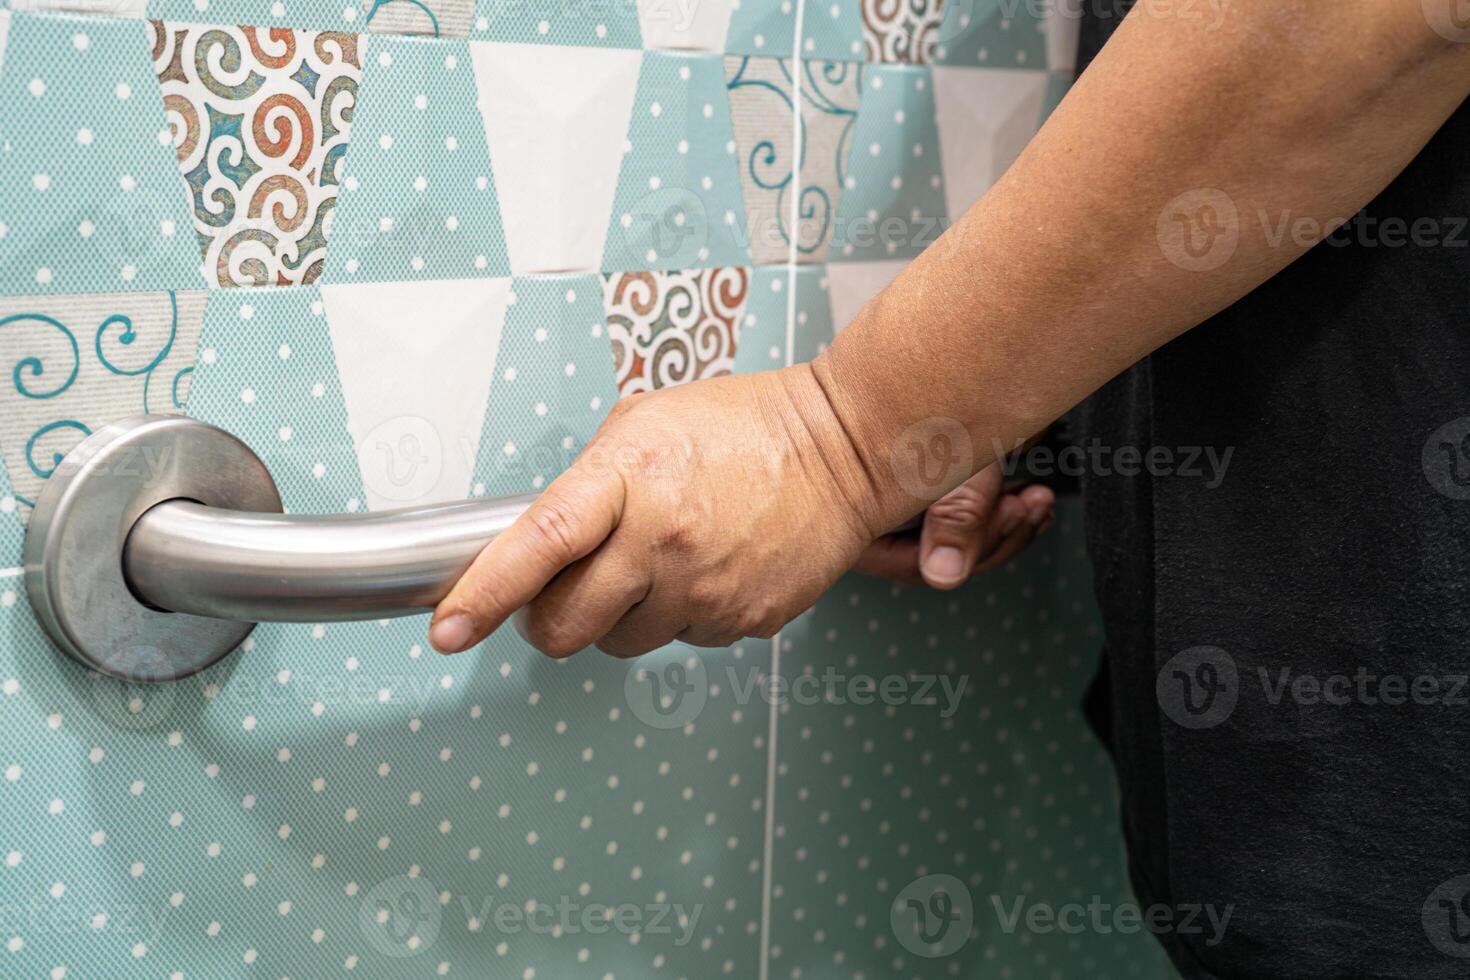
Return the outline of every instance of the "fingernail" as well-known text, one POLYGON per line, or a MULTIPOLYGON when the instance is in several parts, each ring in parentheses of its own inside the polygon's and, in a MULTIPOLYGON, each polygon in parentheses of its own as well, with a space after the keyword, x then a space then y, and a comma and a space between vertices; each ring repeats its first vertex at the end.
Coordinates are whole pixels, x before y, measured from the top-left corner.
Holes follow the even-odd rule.
POLYGON ((998 530, 999 537, 1004 538, 1012 534, 1020 525, 1023 519, 1021 514, 1013 514, 1002 523, 998 530))
POLYGON ((434 624, 429 631, 429 641, 439 651, 445 653, 454 653, 462 651, 468 645, 472 635, 473 624, 468 616, 461 614, 454 614, 434 624))
POLYGON ((939 546, 932 551, 924 563, 924 570, 931 579, 943 582, 957 581, 963 577, 965 570, 965 555, 960 549, 950 546, 939 546))

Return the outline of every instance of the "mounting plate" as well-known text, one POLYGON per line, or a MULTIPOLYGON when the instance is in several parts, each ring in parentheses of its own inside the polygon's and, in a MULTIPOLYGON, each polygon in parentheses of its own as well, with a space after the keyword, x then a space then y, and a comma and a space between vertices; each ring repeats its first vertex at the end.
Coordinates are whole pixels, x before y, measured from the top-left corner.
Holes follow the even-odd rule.
POLYGON ((67 455, 44 485, 29 522, 24 551, 26 590, 38 619, 56 647, 89 668, 127 681, 154 682, 183 678, 218 662, 244 640, 255 624, 160 611, 138 600, 125 580, 122 557, 127 537, 138 517, 159 503, 180 498, 232 510, 279 513, 283 508, 274 481, 260 459, 240 440, 210 425, 181 416, 143 415, 117 421, 94 432, 67 455))

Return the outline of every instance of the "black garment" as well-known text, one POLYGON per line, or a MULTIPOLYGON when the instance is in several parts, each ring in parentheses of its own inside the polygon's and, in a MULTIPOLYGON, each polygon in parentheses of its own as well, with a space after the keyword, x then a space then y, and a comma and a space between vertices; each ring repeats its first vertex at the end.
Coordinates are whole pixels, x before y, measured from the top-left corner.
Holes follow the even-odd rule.
MULTIPOLYGON (((1437 244, 1391 244, 1397 237, 1360 220, 1230 309, 1155 353, 1099 392, 1074 419, 1085 445, 1154 447, 1233 449, 1223 483, 1178 474, 1126 477, 1090 471, 1084 480, 1089 540, 1106 631, 1105 662, 1089 696, 1089 714, 1117 761, 1134 886, 1143 905, 1234 907, 1222 941, 1209 946, 1210 933, 1159 937, 1188 980, 1309 980, 1313 978, 1463 978, 1470 975, 1469 900, 1470 808, 1470 580, 1470 301, 1470 107, 1463 107, 1408 169, 1366 210, 1371 219, 1433 220, 1437 244), (1212 681, 1220 699, 1201 728, 1175 722, 1186 681, 1198 709, 1212 681), (1283 669, 1327 683, 1336 703, 1278 689, 1283 669), (1404 678, 1407 703, 1390 705, 1399 688, 1386 675, 1404 678), (1184 663, 1171 658, 1197 647, 1217 648, 1184 663)), ((1113 25, 1091 17, 1084 28, 1084 58, 1096 51, 1113 25)))

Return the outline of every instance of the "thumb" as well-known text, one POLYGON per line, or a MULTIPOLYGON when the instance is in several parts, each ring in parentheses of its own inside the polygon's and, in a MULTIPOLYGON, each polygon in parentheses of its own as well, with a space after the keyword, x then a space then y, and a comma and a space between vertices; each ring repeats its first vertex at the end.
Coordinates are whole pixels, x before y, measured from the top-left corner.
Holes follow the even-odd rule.
POLYGON ((920 570, 926 582, 934 588, 951 589, 963 584, 971 575, 983 550, 987 537, 988 525, 1002 496, 1002 472, 998 463, 993 463, 930 506, 924 518, 919 554, 920 570))
POLYGON ((516 522, 482 550, 446 597, 441 600, 433 616, 429 638, 435 649, 448 653, 469 648, 500 626, 511 614, 534 599, 551 580, 567 566, 595 550, 619 524, 624 501, 622 481, 615 474, 585 465, 575 465, 556 480, 516 522))

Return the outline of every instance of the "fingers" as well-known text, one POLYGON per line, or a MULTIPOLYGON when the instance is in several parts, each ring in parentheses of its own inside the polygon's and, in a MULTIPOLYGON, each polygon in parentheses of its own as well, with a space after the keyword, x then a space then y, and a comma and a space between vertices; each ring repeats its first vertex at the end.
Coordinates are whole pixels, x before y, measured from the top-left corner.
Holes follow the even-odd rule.
POLYGON ((547 585, 539 595, 513 617, 516 628, 527 641, 543 653, 557 659, 568 657, 592 645, 612 629, 627 612, 646 597, 650 582, 646 568, 640 569, 622 559, 610 547, 606 546, 569 567, 547 585))
POLYGON ((660 595, 656 590, 634 607, 597 641, 596 646, 605 653, 618 658, 636 657, 668 644, 688 630, 688 621, 679 621, 678 610, 672 607, 669 596, 660 595))
POLYGON ((1039 534, 1051 526, 1054 521, 1052 507, 1055 501, 1055 493, 1046 487, 1037 485, 1025 488, 1020 494, 1007 498, 1007 503, 1014 501, 1014 511, 1018 518, 1008 535, 997 536, 990 551, 974 569, 977 574, 1003 566, 1021 554, 1039 534))
POLYGON ((863 552, 855 566, 855 570, 868 575, 884 578, 902 585, 913 586, 923 584, 918 562, 919 540, 917 535, 910 533, 886 535, 876 540, 863 552))
POLYGON ((614 471, 573 467, 551 484, 541 497, 509 528, 484 549, 435 611, 429 635, 433 647, 448 654, 469 648, 501 625, 512 613, 535 598, 562 569, 593 551, 614 529, 620 520, 624 499, 623 483, 614 471))
POLYGON ((981 556, 992 515, 1001 499, 1002 473, 998 464, 992 464, 930 506, 925 516, 919 544, 919 565, 924 581, 936 589, 954 589, 968 580, 981 556))

